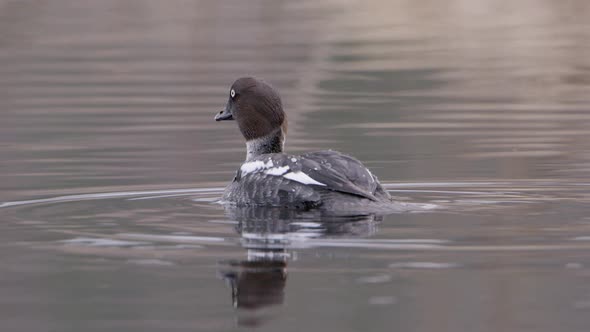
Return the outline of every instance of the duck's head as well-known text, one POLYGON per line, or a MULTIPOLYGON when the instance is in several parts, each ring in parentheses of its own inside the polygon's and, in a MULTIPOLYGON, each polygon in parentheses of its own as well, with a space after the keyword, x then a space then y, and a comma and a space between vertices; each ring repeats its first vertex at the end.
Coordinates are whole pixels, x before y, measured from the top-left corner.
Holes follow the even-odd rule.
POLYGON ((284 140, 287 128, 287 123, 286 116, 283 110, 280 96, 277 91, 264 81, 251 77, 244 77, 236 80, 231 86, 227 103, 224 110, 220 111, 215 117, 215 121, 230 120, 235 120, 242 134, 246 140, 248 149, 247 160, 256 155, 267 153, 277 153, 282 152, 284 140))
POLYGON ((246 140, 254 139, 269 135, 284 126, 286 127, 286 117, 282 107, 281 99, 277 91, 264 81, 251 77, 244 77, 236 80, 232 85, 229 91, 229 96, 225 109, 218 113, 215 117, 215 121, 230 120, 236 120, 240 130, 246 140))

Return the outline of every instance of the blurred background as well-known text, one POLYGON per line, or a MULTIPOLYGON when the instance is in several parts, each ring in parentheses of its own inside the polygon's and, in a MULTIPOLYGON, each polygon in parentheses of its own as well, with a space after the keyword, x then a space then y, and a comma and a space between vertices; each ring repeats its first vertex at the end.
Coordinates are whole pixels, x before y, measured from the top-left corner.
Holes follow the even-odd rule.
POLYGON ((590 5, 585 1, 318 1, 91 1, 0 1, 0 111, 1 199, 61 192, 92 192, 114 186, 170 186, 221 185, 230 179, 244 152, 243 142, 233 123, 214 123, 211 118, 225 103, 231 83, 240 76, 251 75, 263 78, 278 88, 284 100, 290 123, 287 150, 294 153, 312 149, 335 148, 364 160, 384 181, 415 180, 584 177, 589 167, 590 31, 590 5))
POLYGON ((3 329, 13 331, 188 330, 230 330, 248 326, 262 329, 348 331, 382 330, 501 331, 586 331, 590 295, 588 243, 590 233, 588 175, 590 163, 590 2, 583 0, 404 0, 372 1, 336 0, 308 1, 128 0, 74 1, 0 0, 0 202, 42 199, 56 196, 116 192, 126 197, 137 191, 188 190, 215 192, 211 196, 200 199, 85 200, 91 196, 66 199, 71 203, 48 205, 21 203, 21 209, 0 205, 0 313, 3 329), (263 78, 280 91, 289 120, 288 153, 333 148, 361 159, 400 199, 446 205, 446 212, 411 214, 334 224, 291 224, 292 215, 225 214, 222 208, 211 204, 245 157, 245 144, 234 122, 215 123, 213 116, 225 105, 232 81, 247 74, 263 78), (316 237, 338 241, 284 247, 275 254, 289 258, 290 275, 286 277, 286 261, 251 270, 255 237, 299 231, 311 227, 316 237), (235 310, 241 303, 253 308, 274 307, 253 318, 235 310), (217 268, 226 259, 245 260, 217 268), (367 242, 341 242, 353 238, 367 242))

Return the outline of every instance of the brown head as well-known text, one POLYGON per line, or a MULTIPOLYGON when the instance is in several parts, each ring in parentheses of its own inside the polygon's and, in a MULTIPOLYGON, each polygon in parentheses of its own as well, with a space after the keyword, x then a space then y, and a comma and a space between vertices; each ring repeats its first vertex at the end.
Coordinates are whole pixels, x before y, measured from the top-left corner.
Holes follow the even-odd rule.
POLYGON ((230 89, 229 96, 225 109, 215 116, 215 121, 228 120, 236 120, 243 136, 248 141, 275 134, 278 131, 286 131, 286 118, 278 92, 268 84, 261 80, 251 77, 244 77, 236 80, 232 85, 230 89))

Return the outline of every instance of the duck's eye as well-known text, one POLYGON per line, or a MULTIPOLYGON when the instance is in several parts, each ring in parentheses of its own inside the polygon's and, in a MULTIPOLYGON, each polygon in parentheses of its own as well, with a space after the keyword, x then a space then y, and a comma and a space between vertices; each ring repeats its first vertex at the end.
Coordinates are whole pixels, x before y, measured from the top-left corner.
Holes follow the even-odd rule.
POLYGON ((234 89, 233 88, 230 92, 231 99, 232 98, 234 98, 236 94, 234 89))

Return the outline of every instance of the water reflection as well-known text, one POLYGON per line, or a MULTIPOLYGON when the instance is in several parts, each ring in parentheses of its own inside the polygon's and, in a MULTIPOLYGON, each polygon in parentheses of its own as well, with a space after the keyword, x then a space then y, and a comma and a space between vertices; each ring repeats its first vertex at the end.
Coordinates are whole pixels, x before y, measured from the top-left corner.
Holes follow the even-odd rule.
MULTIPOLYGON (((285 297, 285 288, 287 280, 287 267, 289 260, 297 260, 296 250, 305 245, 305 239, 329 238, 334 237, 366 237, 374 234, 377 230, 376 224, 383 218, 375 214, 360 215, 338 215, 329 213, 325 211, 301 211, 279 208, 239 207, 226 207, 226 214, 228 218, 237 222, 235 230, 241 237, 241 246, 247 250, 247 259, 240 261, 226 261, 222 262, 219 274, 230 286, 233 306, 240 309, 253 310, 283 304, 285 297)), ((249 316, 239 318, 237 323, 245 325, 257 325, 259 321, 249 316)))
POLYGON ((224 280, 226 280, 231 288, 232 302, 233 306, 237 308, 248 309, 258 309, 267 306, 283 304, 284 298, 284 290, 287 278, 287 261, 265 257, 260 259, 247 260, 239 262, 230 262, 230 269, 221 273, 224 280))

